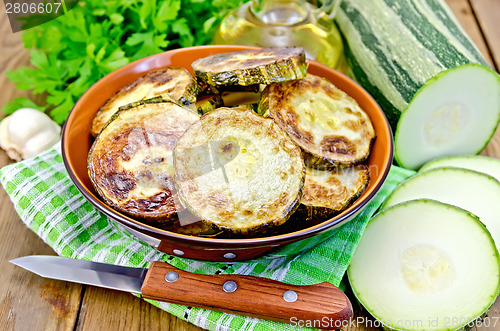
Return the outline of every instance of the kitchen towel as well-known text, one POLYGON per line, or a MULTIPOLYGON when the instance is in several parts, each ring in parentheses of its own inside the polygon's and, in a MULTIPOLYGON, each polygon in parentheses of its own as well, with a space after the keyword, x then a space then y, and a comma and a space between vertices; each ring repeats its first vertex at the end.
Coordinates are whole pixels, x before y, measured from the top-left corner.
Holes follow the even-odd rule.
MULTIPOLYGON (((342 280, 351 258, 367 223, 386 197, 400 182, 415 172, 393 166, 385 183, 380 191, 353 220, 333 231, 284 246, 268 255, 250 261, 229 263, 225 262, 210 262, 187 259, 162 253, 123 230, 84 198, 72 182, 64 166, 59 145, 57 145, 33 158, 6 166, 0 170, 0 181, 11 199, 22 221, 61 256, 135 267, 148 267, 151 261, 165 261, 176 267, 190 272, 206 274, 242 274, 269 278, 292 284, 307 285, 327 281, 338 286, 342 280)), ((196 308, 148 300, 152 304, 193 324, 209 330, 290 330, 290 325, 280 323, 196 308)), ((308 328, 296 326, 293 330, 308 330, 308 328)))

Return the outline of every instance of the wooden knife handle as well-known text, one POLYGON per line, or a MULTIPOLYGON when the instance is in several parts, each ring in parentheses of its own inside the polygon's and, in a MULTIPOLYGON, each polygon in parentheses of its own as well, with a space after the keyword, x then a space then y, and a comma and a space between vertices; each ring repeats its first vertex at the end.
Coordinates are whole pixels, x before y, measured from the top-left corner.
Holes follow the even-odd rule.
POLYGON ((305 325, 309 321, 314 322, 320 327, 326 329, 340 328, 342 321, 350 319, 353 315, 351 303, 344 293, 338 288, 327 282, 308 286, 292 285, 264 278, 242 275, 201 275, 183 271, 163 262, 152 262, 143 284, 141 291, 144 298, 203 308, 288 323, 305 325))

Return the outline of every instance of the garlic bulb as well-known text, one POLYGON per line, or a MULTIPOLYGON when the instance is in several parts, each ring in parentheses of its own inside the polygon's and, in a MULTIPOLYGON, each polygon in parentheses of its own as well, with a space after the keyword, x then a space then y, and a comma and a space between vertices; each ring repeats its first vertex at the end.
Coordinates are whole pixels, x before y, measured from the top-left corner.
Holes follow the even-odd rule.
POLYGON ((17 161, 32 157, 52 146, 60 140, 61 127, 53 121, 44 113, 35 109, 29 108, 23 108, 16 111, 11 115, 3 119, 0 123, 0 147, 6 151, 9 157, 17 161))

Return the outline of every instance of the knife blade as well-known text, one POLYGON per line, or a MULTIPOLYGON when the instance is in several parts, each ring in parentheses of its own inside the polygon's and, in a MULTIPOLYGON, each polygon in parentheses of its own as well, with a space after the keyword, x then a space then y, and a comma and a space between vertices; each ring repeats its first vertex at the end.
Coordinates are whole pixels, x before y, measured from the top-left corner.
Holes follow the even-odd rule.
POLYGON ((35 255, 17 258, 9 262, 46 278, 50 278, 140 294, 143 298, 214 310, 289 323, 301 321, 323 321, 322 328, 334 328, 353 316, 352 306, 346 295, 334 285, 327 282, 311 285, 292 285, 264 278, 244 275, 205 275, 190 273, 174 267, 167 263, 155 261, 151 263, 149 269, 135 268, 60 257, 35 255))

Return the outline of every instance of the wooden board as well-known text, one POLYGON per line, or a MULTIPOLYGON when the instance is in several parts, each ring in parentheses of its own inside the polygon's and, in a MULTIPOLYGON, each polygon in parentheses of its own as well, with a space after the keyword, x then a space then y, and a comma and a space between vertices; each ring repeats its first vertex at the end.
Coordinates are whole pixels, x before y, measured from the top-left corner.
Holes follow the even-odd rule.
MULTIPOLYGON (((21 256, 37 254, 54 255, 52 249, 48 246, 22 223, 5 191, 1 189, 0 194, 0 262, 2 269, 0 276, 0 324, 2 330, 73 330, 80 304, 81 292, 81 286, 65 282, 45 279, 18 267, 7 261, 21 256)), ((0 155, 0 167, 10 162, 3 151, 0 155)))
POLYGON ((477 24, 477 21, 473 14, 472 8, 467 0, 446 0, 446 2, 452 10, 456 17, 459 22, 471 39, 475 44, 483 55, 489 64, 493 67, 494 63, 490 55, 488 47, 486 43, 483 38, 481 30, 477 24))
MULTIPOLYGON (((81 286, 60 281, 47 280, 13 265, 7 261, 22 256, 36 254, 54 255, 52 249, 48 246, 22 223, 5 191, 0 188, 0 264, 2 268, 0 275, 0 329, 8 330, 73 330, 77 318, 81 295, 81 286)), ((0 5, 0 73, 0 108, 15 96, 31 95, 25 92, 16 90, 14 84, 8 81, 4 72, 22 66, 29 62, 29 52, 22 47, 19 34, 12 34, 5 12, 5 7, 0 5)), ((2 150, 0 154, 0 167, 12 162, 2 150)))
POLYGON ((488 50, 491 54, 495 64, 496 70, 500 71, 500 30, 498 21, 500 18, 500 0, 470 0, 477 21, 484 37, 484 38, 488 45, 488 50))
POLYGON ((178 318, 128 293, 87 286, 81 308, 75 331, 116 330, 169 330, 192 331, 201 330, 201 329, 178 318))

